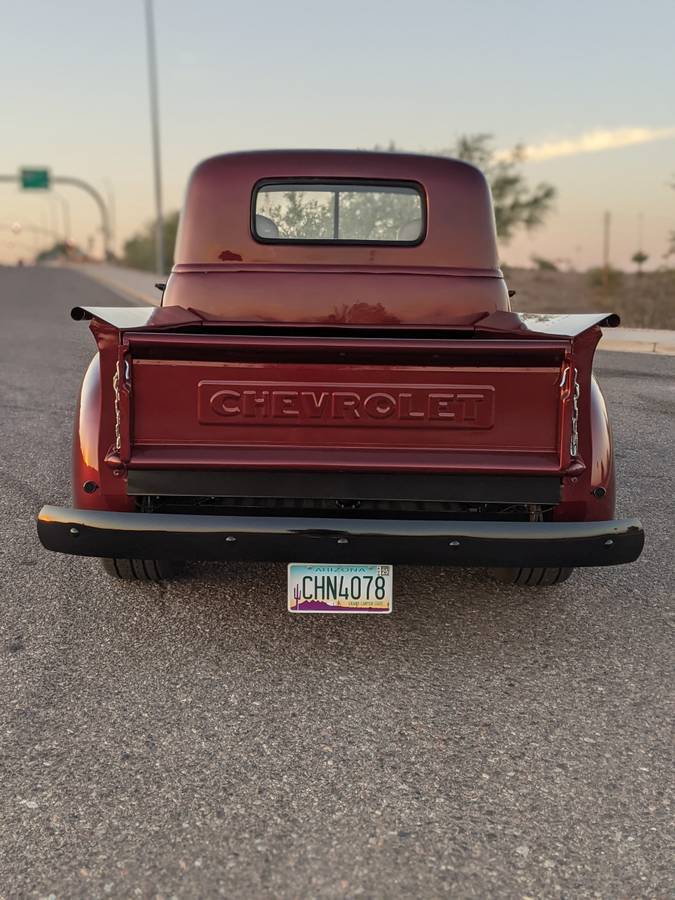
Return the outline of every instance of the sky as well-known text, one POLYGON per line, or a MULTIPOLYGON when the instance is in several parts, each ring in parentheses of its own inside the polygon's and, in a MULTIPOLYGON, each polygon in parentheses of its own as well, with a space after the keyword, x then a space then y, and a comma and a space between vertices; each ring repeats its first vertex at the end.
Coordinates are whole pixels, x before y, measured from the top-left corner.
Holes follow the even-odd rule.
MULTIPOLYGON (((155 0, 160 92, 162 168, 166 209, 179 209, 190 169, 201 159, 216 153, 252 148, 295 147, 369 148, 392 141, 405 150, 434 153, 452 145, 460 134, 489 132, 501 151, 523 142, 531 151, 522 171, 530 182, 549 181, 559 190, 555 210, 541 230, 518 236, 500 248, 504 262, 526 266, 537 255, 582 269, 601 262, 603 212, 611 211, 611 261, 626 269, 639 244, 650 257, 649 266, 662 265, 669 232, 675 224, 675 83, 675 3, 671 0, 518 1, 359 0, 235 3, 230 0, 155 0)), ((0 30, 0 174, 14 174, 20 166, 47 166, 54 174, 76 176, 92 183, 112 205, 117 249, 154 214, 143 0, 62 0, 4 0, 0 30)), ((90 198, 70 186, 34 195, 0 183, 0 262, 30 255, 42 237, 33 229, 62 230, 69 213, 71 237, 82 246, 100 247, 97 212, 90 198), (10 230, 15 221, 25 227, 17 234, 10 230)))

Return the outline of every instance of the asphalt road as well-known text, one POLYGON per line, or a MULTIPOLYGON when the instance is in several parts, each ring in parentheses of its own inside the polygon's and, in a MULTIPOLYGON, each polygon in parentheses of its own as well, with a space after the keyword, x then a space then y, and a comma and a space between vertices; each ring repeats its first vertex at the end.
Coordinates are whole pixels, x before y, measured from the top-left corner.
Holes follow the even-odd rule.
POLYGON ((403 568, 395 572, 395 613, 390 617, 288 617, 283 565, 193 565, 184 579, 169 585, 134 586, 108 580, 95 561, 47 554, 36 541, 34 515, 43 502, 67 502, 72 411, 80 377, 95 347, 85 324, 70 321, 66 312, 75 303, 109 305, 124 302, 81 275, 57 269, 0 270, 1 497, 0 794, 0 898, 49 897, 425 898, 672 897, 668 824, 673 661, 668 626, 673 597, 674 357, 600 353, 598 366, 616 431, 621 513, 641 515, 649 537, 643 557, 633 566, 579 572, 565 586, 539 591, 493 585, 477 570, 403 568))

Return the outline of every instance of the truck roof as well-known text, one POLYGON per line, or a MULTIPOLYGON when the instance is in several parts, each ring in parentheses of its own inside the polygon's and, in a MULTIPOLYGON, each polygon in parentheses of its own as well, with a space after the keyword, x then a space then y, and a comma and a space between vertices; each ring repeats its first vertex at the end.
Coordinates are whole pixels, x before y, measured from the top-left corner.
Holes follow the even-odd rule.
POLYGON ((500 277, 494 219, 489 187, 481 171, 469 163, 442 157, 402 153, 334 150, 265 150, 224 154, 205 160, 195 168, 189 181, 177 241, 174 272, 225 270, 243 266, 381 266, 409 269, 441 268, 458 270, 457 274, 500 277), (253 207, 256 185, 265 180, 369 182, 416 185, 426 209, 422 237, 416 245, 327 243, 294 241, 264 242, 255 236, 253 207))

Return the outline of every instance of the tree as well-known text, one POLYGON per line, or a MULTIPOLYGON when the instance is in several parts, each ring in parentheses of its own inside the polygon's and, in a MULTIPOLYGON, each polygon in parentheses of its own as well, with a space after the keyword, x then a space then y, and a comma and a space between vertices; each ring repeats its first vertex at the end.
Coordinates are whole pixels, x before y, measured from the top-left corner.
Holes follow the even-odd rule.
POLYGON ((530 231, 542 225, 548 214, 552 211, 556 195, 556 188, 543 181, 533 187, 529 186, 519 167, 525 159, 525 150, 520 144, 507 153, 496 154, 492 144, 493 138, 491 134, 479 133, 459 137, 454 145, 442 153, 474 164, 484 172, 491 187, 498 235, 505 241, 509 240, 518 229, 523 228, 530 231))
MULTIPOLYGON (((439 153, 442 155, 467 161, 482 169, 488 180, 492 194, 498 235, 506 243, 520 227, 531 231, 541 225, 553 207, 556 190, 551 184, 540 183, 533 187, 529 186, 519 167, 525 157, 523 148, 518 146, 506 154, 495 152, 492 145, 492 136, 488 134, 462 135, 453 146, 439 153)), ((340 219, 349 233, 359 234, 361 239, 393 239, 396 235, 398 225, 415 216, 413 212, 406 214, 406 206, 410 201, 410 197, 382 194, 346 193, 340 199, 340 219)), ((321 201, 310 193, 288 192, 275 201, 270 194, 258 211, 272 219, 285 237, 331 238, 333 211, 327 200, 321 201)), ((399 150, 393 141, 385 147, 375 146, 375 150, 393 152, 399 150)))
MULTIPOLYGON (((124 263, 130 267, 154 272, 156 267, 155 244, 155 223, 153 220, 124 243, 124 263)), ((174 251, 179 217, 179 212, 175 211, 168 214, 164 219, 164 238, 167 257, 167 270, 173 266, 174 251)))
POLYGON ((256 212, 270 219, 279 230, 280 236, 290 239, 302 238, 316 240, 332 238, 333 222, 333 213, 331 203, 324 198, 332 199, 332 195, 327 193, 324 197, 302 191, 291 190, 282 192, 259 192, 256 212))
POLYGON ((39 263, 57 260, 62 258, 77 262, 86 261, 88 257, 71 241, 57 241, 52 245, 40 251, 35 257, 35 262, 39 263))
MULTIPOLYGON (((475 165, 483 171, 490 185, 493 201, 498 236, 506 243, 520 227, 530 231, 540 226, 553 208, 557 192, 555 186, 540 181, 534 188, 529 186, 519 167, 527 159, 523 145, 516 145, 511 151, 497 153, 493 146, 493 135, 489 133, 476 133, 461 136, 448 148, 436 151, 437 155, 460 159, 475 165)), ((399 149, 392 140, 385 148, 378 145, 374 149, 395 152, 399 149)))
POLYGON ((534 255, 530 259, 539 271, 559 271, 558 266, 555 262, 546 258, 534 255))
MULTIPOLYGON (((664 255, 666 259, 667 258, 672 255, 675 255, 675 229, 669 233, 669 245, 668 249, 664 255)), ((670 187, 675 190, 675 177, 671 183, 670 182, 670 187)))
POLYGON ((647 261, 649 257, 641 250, 637 250, 630 259, 637 265, 637 274, 640 275, 642 274, 642 268, 643 264, 647 261))
POLYGON ((621 288, 623 281, 623 273, 619 270, 613 268, 610 266, 606 269, 603 267, 596 267, 592 268, 587 271, 587 281, 590 286, 595 289, 604 289, 608 294, 613 294, 621 288))

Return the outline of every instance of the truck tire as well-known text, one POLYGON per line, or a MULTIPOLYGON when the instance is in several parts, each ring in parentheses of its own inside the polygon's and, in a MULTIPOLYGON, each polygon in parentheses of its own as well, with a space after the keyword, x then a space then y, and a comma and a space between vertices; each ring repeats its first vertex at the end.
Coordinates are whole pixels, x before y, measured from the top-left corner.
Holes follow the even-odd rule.
POLYGON ((563 567, 533 568, 523 567, 521 568, 492 568, 488 570, 490 575, 497 581, 508 584, 535 587, 553 586, 565 582, 575 570, 571 567, 563 567))
POLYGON ((124 580, 134 581, 157 582, 173 578, 177 571, 177 567, 172 561, 166 560, 111 558, 113 559, 102 559, 103 568, 108 575, 124 580))

